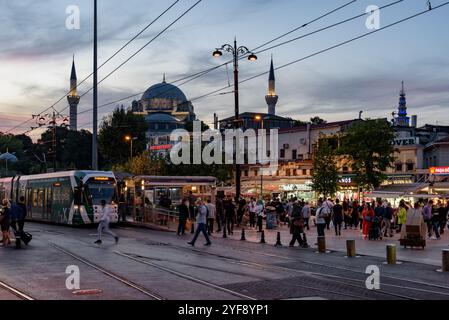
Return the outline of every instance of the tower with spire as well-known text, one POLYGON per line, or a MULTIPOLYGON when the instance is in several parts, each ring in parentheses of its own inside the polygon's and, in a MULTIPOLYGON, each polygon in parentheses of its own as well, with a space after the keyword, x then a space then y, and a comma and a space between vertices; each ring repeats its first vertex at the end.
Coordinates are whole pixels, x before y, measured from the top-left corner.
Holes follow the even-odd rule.
POLYGON ((268 106, 268 114, 271 115, 276 115, 276 106, 279 98, 276 94, 275 85, 275 75, 274 71, 273 56, 271 59, 271 63, 269 77, 269 82, 268 93, 265 99, 268 106))
POLYGON ((395 124, 396 126, 405 127, 409 127, 410 125, 410 117, 408 117, 407 110, 407 105, 405 89, 404 82, 402 82, 402 88, 400 93, 400 97, 398 111, 397 117, 395 119, 395 124))
POLYGON ((70 82, 70 92, 67 98, 70 108, 70 129, 74 131, 77 131, 77 118, 78 112, 77 112, 79 101, 80 103, 80 98, 77 93, 77 79, 75 66, 74 57, 73 57, 71 73, 70 82))

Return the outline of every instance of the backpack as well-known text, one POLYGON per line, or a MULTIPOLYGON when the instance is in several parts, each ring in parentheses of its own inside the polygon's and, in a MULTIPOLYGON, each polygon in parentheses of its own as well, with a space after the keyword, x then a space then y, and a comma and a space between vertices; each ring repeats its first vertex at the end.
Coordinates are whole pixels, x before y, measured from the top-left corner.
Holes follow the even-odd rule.
POLYGON ((10 214, 12 220, 22 220, 24 217, 24 212, 22 208, 16 204, 11 205, 10 214))

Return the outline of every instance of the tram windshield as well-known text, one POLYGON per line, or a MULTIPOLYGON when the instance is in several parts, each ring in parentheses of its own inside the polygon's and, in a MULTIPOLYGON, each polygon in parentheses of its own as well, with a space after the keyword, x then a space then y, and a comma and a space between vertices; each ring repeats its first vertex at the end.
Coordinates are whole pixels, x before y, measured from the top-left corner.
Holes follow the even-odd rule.
POLYGON ((89 199, 93 206, 94 205, 100 205, 102 200, 106 200, 106 204, 111 204, 114 199, 115 195, 115 185, 113 184, 88 184, 88 195, 89 199))

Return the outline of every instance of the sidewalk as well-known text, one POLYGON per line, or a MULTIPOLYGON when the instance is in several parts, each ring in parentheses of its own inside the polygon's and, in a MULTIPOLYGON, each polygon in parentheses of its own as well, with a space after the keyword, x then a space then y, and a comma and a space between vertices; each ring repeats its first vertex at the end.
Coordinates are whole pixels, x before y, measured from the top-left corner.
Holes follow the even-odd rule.
MULTIPOLYGON (((386 246, 390 244, 397 245, 397 252, 398 260, 421 263, 438 266, 441 266, 442 260, 442 249, 449 249, 449 231, 446 229, 445 235, 442 235, 441 240, 427 240, 427 246, 425 250, 415 248, 413 249, 401 247, 399 243, 399 234, 395 234, 393 238, 384 238, 383 240, 373 241, 364 240, 360 230, 342 230, 342 237, 335 236, 335 231, 331 227, 331 230, 326 230, 326 242, 328 250, 337 251, 346 253, 346 240, 356 240, 356 246, 357 254, 378 257, 386 257, 386 246)), ((283 246, 288 246, 292 237, 290 234, 288 226, 283 225, 278 228, 273 230, 265 230, 265 239, 268 245, 272 245, 276 244, 277 234, 281 232, 281 241, 283 246)), ((257 229, 245 228, 246 240, 250 242, 259 243, 262 235, 255 230, 257 229)), ((316 227, 312 226, 309 231, 306 232, 308 243, 311 248, 317 248, 317 232, 316 227)), ((227 238, 234 240, 241 240, 242 228, 234 228, 234 234, 227 238)), ((214 233, 213 237, 222 237, 222 233, 214 233)))

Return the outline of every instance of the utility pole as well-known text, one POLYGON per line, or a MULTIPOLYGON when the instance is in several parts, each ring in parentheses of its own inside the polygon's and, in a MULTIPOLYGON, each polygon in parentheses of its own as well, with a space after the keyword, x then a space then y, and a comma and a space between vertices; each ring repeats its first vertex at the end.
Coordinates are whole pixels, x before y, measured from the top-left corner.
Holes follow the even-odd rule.
POLYGON ((55 111, 53 111, 52 122, 52 141, 53 159, 53 169, 55 173, 56 171, 56 155, 57 157, 56 147, 57 143, 56 142, 56 116, 55 111))
POLYGON ((93 130, 92 153, 92 170, 98 170, 98 152, 97 141, 98 127, 97 129, 98 123, 98 88, 97 53, 97 0, 94 0, 94 41, 93 64, 93 122, 93 130))

